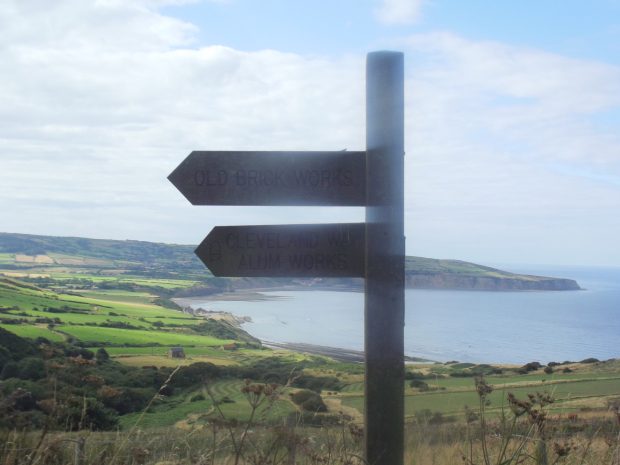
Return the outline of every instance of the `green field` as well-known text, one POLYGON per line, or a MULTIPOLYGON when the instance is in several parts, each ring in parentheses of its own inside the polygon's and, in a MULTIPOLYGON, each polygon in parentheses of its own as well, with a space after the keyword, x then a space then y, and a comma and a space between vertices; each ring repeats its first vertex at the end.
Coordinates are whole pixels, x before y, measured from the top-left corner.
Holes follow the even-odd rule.
POLYGON ((235 341, 217 339, 200 335, 190 335, 158 330, 132 330, 112 328, 83 326, 68 326, 59 326, 57 330, 71 335, 80 340, 100 342, 109 342, 117 344, 139 344, 158 343, 168 346, 184 346, 188 345, 207 346, 217 346, 234 342, 235 341))
MULTIPOLYGON (((173 309, 170 297, 186 295, 177 291, 196 285, 207 294, 233 288, 242 280, 214 278, 192 253, 192 247, 127 241, 101 241, 72 238, 54 238, 42 236, 10 235, 11 244, 22 240, 20 254, 33 256, 44 249, 51 258, 75 260, 75 264, 16 262, 14 254, 0 253, 0 318, 9 320, 24 319, 29 323, 20 325, 2 324, 2 328, 21 336, 33 338, 41 336, 53 341, 61 341, 64 333, 68 347, 73 340, 96 342, 90 350, 96 352, 101 342, 127 347, 105 347, 113 359, 132 369, 157 366, 161 370, 173 370, 178 364, 187 365, 196 362, 208 362, 226 367, 222 372, 242 371, 260 364, 262 375, 270 371, 269 364, 288 363, 302 364, 311 357, 279 350, 254 350, 243 344, 240 351, 230 353, 219 350, 218 346, 233 342, 204 334, 228 334, 213 332, 208 323, 199 328, 206 333, 201 335, 190 327, 208 321, 154 304, 154 300, 173 309), (188 358, 181 360, 168 358, 164 354, 172 346, 182 347, 188 358), (139 327, 135 330, 98 326, 114 323, 139 327), (2 278, 1 274, 24 274, 23 282, 2 278)), ((620 380, 616 364, 615 372, 595 373, 596 367, 573 367, 575 373, 544 374, 541 369, 532 375, 512 375, 487 377, 488 383, 495 385, 495 390, 490 396, 490 415, 495 415, 505 401, 506 391, 510 390, 522 399, 529 393, 551 391, 558 401, 549 407, 557 412, 578 410, 583 407, 603 408, 607 399, 620 396, 620 380)), ((476 407, 479 401, 472 378, 438 377, 425 380, 431 390, 424 393, 405 385, 405 413, 410 418, 425 409, 449 415, 461 415, 465 405, 476 407)), ((172 426, 182 421, 189 426, 196 424, 199 414, 214 414, 212 401, 202 392, 204 400, 195 400, 200 393, 198 376, 195 385, 177 389, 172 396, 158 399, 139 424, 140 428, 172 426)), ((323 361, 303 373, 312 376, 336 376, 341 383, 357 381, 328 396, 334 414, 340 401, 343 407, 363 411, 363 385, 361 372, 323 361)), ((429 274, 448 273, 461 276, 535 279, 465 262, 406 257, 407 273, 429 274)), ((242 380, 222 380, 211 386, 218 401, 228 397, 231 401, 219 406, 228 418, 247 419, 251 410, 240 391, 242 380)), ((474 364, 458 363, 451 365, 427 365, 414 368, 422 372, 443 375, 477 369, 474 364)), ((285 394, 270 415, 285 414, 296 410, 285 394)), ((122 426, 133 426, 141 414, 132 413, 121 417, 122 426)), ((253 285, 252 281, 243 279, 244 287, 253 285)), ((0 233, 0 246, 7 235, 0 233)), ((270 280, 261 281, 268 288, 270 280)))
POLYGON ((62 336, 54 333, 42 327, 37 326, 25 325, 10 325, 0 324, 0 328, 1 327, 6 330, 14 333, 21 337, 36 339, 38 337, 43 337, 51 341, 59 342, 63 340, 62 336))
MULTIPOLYGON (((109 347, 105 350, 111 355, 143 355, 160 354, 167 351, 168 347, 109 347)), ((183 352, 187 355, 209 355, 220 354, 223 352, 218 349, 213 349, 201 347, 186 347, 183 352)), ((97 348, 96 348, 89 349, 96 352, 97 348)))
MULTIPOLYGON (((219 416, 219 412, 214 409, 213 403, 205 387, 185 397, 184 401, 176 405, 174 409, 162 411, 156 406, 139 420, 141 414, 137 413, 121 416, 121 425, 125 428, 132 427, 139 419, 138 427, 143 428, 157 428, 173 426, 179 421, 186 421, 189 426, 196 426, 202 423, 196 418, 204 414, 219 416), (192 401, 196 395, 203 396, 205 400, 192 401)), ((219 404, 219 408, 228 420, 234 419, 246 421, 250 418, 251 408, 241 389, 245 382, 238 380, 226 380, 210 384, 209 388, 215 400, 219 402, 226 398, 226 402, 219 404)), ((286 415, 297 410, 287 399, 287 395, 283 395, 268 411, 269 404, 266 402, 259 407, 255 414, 255 420, 267 420, 286 415)))
MULTIPOLYGON (((575 374, 559 375, 552 382, 548 375, 546 383, 540 383, 544 376, 530 376, 499 378, 487 377, 487 383, 494 386, 494 391, 487 397, 491 401, 490 412, 499 408, 505 403, 505 398, 508 391, 513 392, 518 398, 527 399, 527 395, 546 391, 552 394, 557 401, 549 408, 553 410, 568 411, 580 408, 584 399, 588 399, 588 404, 597 403, 602 407, 605 405, 604 400, 610 396, 620 396, 620 376, 616 374, 575 374)), ((462 414, 465 406, 477 407, 479 399, 474 387, 474 380, 470 378, 447 378, 437 380, 446 390, 436 390, 429 392, 420 392, 416 389, 411 389, 406 382, 405 413, 410 416, 423 409, 428 409, 446 414, 462 414)), ((355 408, 363 413, 363 383, 357 383, 345 387, 341 393, 356 396, 343 398, 343 405, 355 408)), ((426 380, 431 387, 436 386, 435 380, 426 380)))
POLYGON ((42 336, 58 341, 62 340, 62 336, 42 328, 48 323, 54 324, 56 331, 79 340, 117 344, 137 345, 157 343, 167 346, 217 346, 234 342, 231 340, 199 334, 186 327, 172 328, 166 326, 183 324, 196 325, 206 320, 149 303, 151 296, 145 292, 134 293, 124 290, 100 290, 84 292, 84 296, 60 294, 47 290, 41 290, 29 284, 23 284, 18 281, 2 278, 0 282, 0 307, 5 307, 0 317, 7 320, 25 319, 29 324, 15 325, 11 324, 3 325, 6 329, 21 336, 36 338, 42 336), (141 329, 129 329, 99 326, 108 324, 127 324, 141 329), (155 329, 153 323, 161 323, 167 327, 155 329), (44 319, 42 323, 34 326, 36 319, 44 319))

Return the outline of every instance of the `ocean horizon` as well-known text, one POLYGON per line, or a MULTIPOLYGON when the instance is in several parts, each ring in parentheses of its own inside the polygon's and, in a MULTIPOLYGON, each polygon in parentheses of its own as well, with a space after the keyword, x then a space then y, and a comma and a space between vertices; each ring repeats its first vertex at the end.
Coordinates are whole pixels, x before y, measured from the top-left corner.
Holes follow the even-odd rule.
MULTIPOLYGON (((409 289, 405 290, 405 355, 441 362, 456 360, 462 362, 520 364, 536 361, 545 364, 549 362, 578 361, 588 358, 608 359, 620 357, 620 268, 517 266, 511 265, 511 272, 575 279, 584 290, 553 292, 513 292, 409 289)), ((236 301, 193 298, 191 307, 229 312, 237 316, 250 316, 253 322, 243 324, 242 329, 261 340, 282 343, 305 343, 363 351, 364 328, 364 294, 357 292, 339 292, 326 290, 306 291, 263 291, 267 301, 236 301)))

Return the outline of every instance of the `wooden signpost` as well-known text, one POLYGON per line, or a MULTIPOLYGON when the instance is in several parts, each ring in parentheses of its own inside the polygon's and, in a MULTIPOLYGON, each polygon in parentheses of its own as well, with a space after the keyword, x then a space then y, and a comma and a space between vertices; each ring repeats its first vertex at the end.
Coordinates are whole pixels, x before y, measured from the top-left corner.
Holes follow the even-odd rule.
POLYGON ((240 226, 215 227, 198 247, 195 252, 215 276, 244 277, 365 277, 365 427, 364 460, 372 465, 402 465, 404 460, 404 82, 404 55, 398 52, 372 52, 367 56, 366 119, 366 152, 192 152, 168 178, 193 205, 366 206, 366 222, 357 224, 240 226))
POLYGON ((289 277, 364 277, 365 273, 364 249, 365 226, 362 222, 351 224, 329 224, 258 226, 237 226, 215 227, 194 252, 215 276, 236 277, 289 277))
POLYGON ((341 206, 365 206, 366 192, 366 152, 280 152, 194 151, 167 177, 193 205, 282 206, 324 205, 341 206))

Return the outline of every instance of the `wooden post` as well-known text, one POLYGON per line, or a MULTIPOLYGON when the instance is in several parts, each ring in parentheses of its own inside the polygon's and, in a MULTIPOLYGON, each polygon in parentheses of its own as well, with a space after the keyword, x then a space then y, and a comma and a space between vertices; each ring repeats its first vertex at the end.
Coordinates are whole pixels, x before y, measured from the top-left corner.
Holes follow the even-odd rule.
POLYGON ((86 439, 81 437, 76 440, 75 454, 74 463, 76 465, 86 465, 85 449, 86 439))
POLYGON ((403 465, 404 459, 404 244, 404 55, 398 52, 371 52, 367 56, 366 121, 367 174, 366 239, 365 322, 365 460, 371 465, 403 465))
POLYGON ((295 439, 295 417, 288 416, 285 421, 285 426, 290 430, 290 435, 288 439, 286 444, 288 455, 288 465, 294 465, 296 461, 296 450, 297 442, 295 439))

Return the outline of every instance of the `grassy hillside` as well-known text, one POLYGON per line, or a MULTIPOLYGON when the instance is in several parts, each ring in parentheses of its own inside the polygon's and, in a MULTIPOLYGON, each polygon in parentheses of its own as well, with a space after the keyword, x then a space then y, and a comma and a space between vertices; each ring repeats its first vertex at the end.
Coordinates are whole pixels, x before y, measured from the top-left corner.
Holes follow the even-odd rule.
MULTIPOLYGON (((203 264, 193 255, 194 246, 184 245, 173 245, 131 240, 124 241, 112 240, 104 240, 70 237, 38 236, 34 235, 7 233, 0 233, 0 250, 2 254, 31 256, 46 255, 53 259, 56 264, 129 267, 140 264, 165 265, 173 262, 175 267, 195 269, 201 269, 203 264), (91 263, 85 263, 83 259, 90 259, 91 263), (80 263, 70 263, 71 259, 80 263), (95 259, 99 259, 100 263, 96 263, 95 259)), ((21 263, 27 263, 29 259, 23 259, 21 263)))
MULTIPOLYGON (((338 285, 363 287, 363 280, 354 278, 301 280, 293 278, 215 278, 193 254, 194 246, 165 244, 136 241, 122 241, 0 233, 0 274, 21 279, 39 285, 58 289, 64 286, 84 289, 85 285, 130 290, 141 287, 150 293, 165 297, 177 296, 184 297, 217 293, 233 289, 278 287, 283 286, 331 286, 338 285)), ((506 290, 570 290, 579 289, 577 283, 571 280, 517 274, 458 260, 443 260, 409 256, 405 258, 406 287, 506 290)))
MULTIPOLYGON (((205 441, 212 440, 208 449, 230 458, 224 435, 242 434, 246 427, 222 428, 216 441, 214 430, 225 425, 252 422, 252 433, 260 446, 265 440, 259 437, 270 432, 291 434, 288 429, 277 429, 290 416, 297 433, 314 438, 309 446, 329 435, 353 445, 359 444, 364 410, 364 366, 281 350, 267 350, 244 340, 244 334, 225 324, 165 307, 169 301, 144 290, 154 281, 144 277, 125 277, 137 289, 104 289, 107 278, 80 289, 63 287, 54 290, 0 276, 0 399, 5 407, 0 410, 0 434, 23 430, 19 439, 20 448, 35 451, 28 439, 42 434, 28 431, 50 427, 49 440, 40 450, 51 450, 58 433, 66 440, 69 430, 88 436, 89 457, 99 456, 106 431, 122 430, 110 442, 119 446, 119 437, 131 438, 131 451, 159 457, 168 453, 178 461, 179 448, 165 452, 158 448, 166 442, 158 439, 143 450, 132 445, 141 439, 185 433, 181 442, 188 457, 205 448, 205 441), (167 346, 183 346, 187 358, 175 360, 166 356, 167 346), (228 353, 219 349, 221 344, 235 341, 240 350, 228 353), (190 447, 189 438, 199 437, 201 442, 190 447), (312 430, 302 434, 306 425, 314 425, 312 430), (309 404, 294 399, 309 398, 309 404)), ((467 446, 462 433, 471 426, 466 406, 484 405, 484 410, 473 414, 485 416, 489 424, 508 412, 507 397, 509 391, 522 400, 548 393, 556 399, 544 408, 551 420, 548 427, 568 438, 598 434, 617 440, 618 430, 609 406, 620 405, 620 360, 577 362, 563 362, 544 367, 533 362, 521 367, 450 362, 406 366, 405 405, 407 432, 420 431, 421 437, 431 437, 433 450, 452 447, 456 440, 467 446), (494 389, 481 402, 474 378, 482 375, 494 389)), ((600 446, 591 463, 608 463, 600 446)), ((527 437, 527 421, 521 422, 515 437, 527 437)), ((0 445, 1 462, 20 463, 10 458, 0 445)), ((321 453, 334 443, 332 439, 323 442, 321 453)), ((254 443, 248 443, 245 453, 254 453, 254 443)), ((158 279, 158 286, 174 285, 158 279)), ((460 453, 445 463, 456 463, 460 453)))
POLYGON ((435 259, 407 256, 405 259, 405 271, 409 274, 417 274, 430 275, 450 273, 466 276, 512 277, 524 277, 527 275, 521 275, 499 270, 493 268, 457 260, 435 259))
POLYGON ((79 293, 61 294, 48 289, 42 289, 13 279, 0 277, 0 323, 3 328, 25 337, 44 337, 50 340, 80 340, 83 346, 115 345, 138 346, 142 345, 215 347, 235 342, 252 344, 255 340, 242 331, 226 323, 187 315, 177 310, 158 305, 154 302, 168 302, 156 296, 145 293, 122 293, 95 288, 84 290, 79 293))

